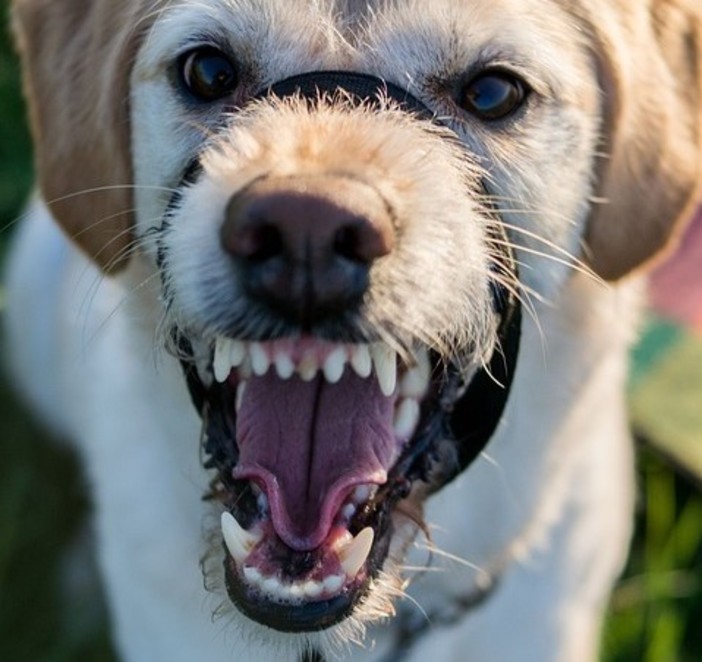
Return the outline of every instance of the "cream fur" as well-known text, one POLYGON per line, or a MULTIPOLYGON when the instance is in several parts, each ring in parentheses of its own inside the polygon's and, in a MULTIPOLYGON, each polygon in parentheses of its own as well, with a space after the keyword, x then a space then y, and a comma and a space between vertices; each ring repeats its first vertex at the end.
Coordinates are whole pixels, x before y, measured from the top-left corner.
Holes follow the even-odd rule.
MULTIPOLYGON (((117 277, 105 277, 94 251, 104 217, 82 220, 91 241, 78 240, 90 259, 58 232, 46 203, 38 199, 20 231, 8 269, 9 337, 17 380, 46 422, 77 442, 94 492, 99 552, 119 654, 130 661, 297 660, 308 644, 330 656, 379 661, 392 651, 398 627, 394 609, 437 622, 402 659, 568 662, 596 659, 600 622, 610 589, 625 559, 633 500, 632 460, 624 397, 628 348, 635 334, 642 288, 637 276, 607 285, 586 266, 594 263, 604 276, 621 275, 608 256, 599 264, 583 247, 605 241, 594 198, 602 189, 631 211, 620 220, 630 228, 638 221, 635 185, 600 164, 603 140, 617 141, 608 105, 619 92, 602 88, 601 64, 621 48, 602 44, 601 35, 639 44, 640 32, 624 37, 622 21, 645 25, 651 15, 632 0, 615 9, 597 1, 511 0, 365 2, 324 0, 180 0, 154 3, 139 0, 125 16, 136 17, 126 33, 140 37, 123 77, 129 100, 129 131, 128 164, 133 221, 106 236, 122 248, 109 259, 124 265, 117 277), (520 264, 520 291, 525 305, 522 346, 513 391, 499 429, 482 455, 461 477, 427 501, 425 518, 432 534, 432 569, 403 586, 430 557, 426 540, 409 525, 399 532, 375 598, 349 620, 321 634, 284 635, 251 623, 230 606, 223 591, 216 510, 200 501, 210 480, 199 459, 199 421, 164 333, 174 320, 207 343, 220 331, 223 311, 241 305, 241 283, 229 277, 217 230, 228 199, 259 174, 294 175, 340 171, 371 180, 396 210, 403 234, 401 246, 376 273, 369 315, 373 324, 402 319, 395 344, 417 339, 448 356, 453 348, 474 339, 478 358, 491 346, 486 233, 490 222, 465 184, 488 177, 520 264), (221 108, 189 106, 172 85, 172 61, 204 34, 228 44, 248 74, 242 96, 297 72, 337 68, 372 73, 404 86, 435 110, 461 139, 461 147, 446 141, 444 130, 409 119, 391 105, 380 114, 321 102, 313 110, 295 101, 257 103, 221 127, 221 108), (528 111, 512 124, 492 128, 458 112, 447 85, 480 60, 514 69, 534 90, 528 111), (155 235, 186 163, 204 146, 204 177, 186 191, 162 240, 170 252, 165 277, 157 271, 155 235), (494 575, 501 579, 487 603, 449 626, 440 624, 457 600, 494 575), (162 275, 173 297, 169 311, 162 306, 162 275), (615 176, 622 182, 622 202, 607 177, 615 176), (209 590, 205 591, 199 563, 204 557, 209 590)), ((42 0, 17 0, 16 26, 26 57, 48 5, 42 0)), ((681 191, 664 204, 669 229, 693 192, 699 154, 695 152, 677 171, 681 191)), ((653 241, 630 257, 626 245, 614 244, 629 270, 651 255, 653 241)), ((35 102, 35 138, 44 145, 48 137, 35 102)), ((699 22, 699 10, 682 1, 673 5, 699 22)), ((72 219, 53 210, 63 227, 75 235, 72 219)), ((679 104, 699 119, 699 108, 689 99, 679 104)), ((680 128, 687 137, 695 134, 692 119, 680 128)), ((676 175, 676 165, 665 162, 665 177, 676 175)), ((112 211, 125 214, 124 196, 112 211)), ((30 97, 38 75, 30 69, 30 97)))

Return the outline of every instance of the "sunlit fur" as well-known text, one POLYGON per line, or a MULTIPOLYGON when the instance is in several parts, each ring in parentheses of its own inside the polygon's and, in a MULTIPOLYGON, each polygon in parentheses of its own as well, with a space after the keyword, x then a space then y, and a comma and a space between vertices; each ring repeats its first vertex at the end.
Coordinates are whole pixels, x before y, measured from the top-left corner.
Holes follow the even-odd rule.
POLYGON ((231 272, 230 259, 220 246, 218 227, 229 199, 253 180, 265 176, 280 177, 339 174, 371 183, 394 211, 399 239, 393 253, 371 270, 369 294, 364 306, 361 328, 399 348, 410 351, 417 341, 448 356, 472 346, 478 359, 488 355, 493 346, 492 302, 487 285, 490 281, 488 231, 490 216, 471 192, 480 190, 481 171, 446 132, 427 121, 420 122, 395 109, 354 109, 350 104, 326 99, 313 108, 295 99, 284 102, 261 102, 231 119, 231 123, 204 152, 202 178, 187 190, 160 238, 165 251, 167 287, 174 297, 170 309, 180 329, 193 329, 206 338, 226 332, 238 319, 242 335, 256 337, 258 320, 249 313, 247 300, 240 292, 241 286, 231 272), (427 224, 431 223, 431 241, 426 240, 427 224))
POLYGON ((93 491, 99 555, 118 653, 130 661, 294 660, 312 649, 332 658, 380 661, 392 656, 408 623, 429 624, 403 660, 574 662, 596 660, 601 617, 612 585, 625 560, 634 494, 625 394, 628 349, 635 337, 644 286, 631 272, 665 249, 700 177, 698 49, 702 10, 697 0, 369 0, 13 0, 13 23, 22 55, 41 188, 20 228, 8 262, 7 330, 14 381, 54 432, 77 443, 93 491), (323 633, 284 635, 248 621, 225 597, 217 505, 202 500, 214 476, 202 467, 199 417, 193 408, 170 335, 174 324, 192 341, 199 367, 208 368, 210 342, 235 320, 250 335, 272 321, 249 315, 218 238, 223 211, 230 197, 260 174, 335 173, 340 170, 372 183, 397 211, 396 251, 372 268, 369 295, 358 321, 367 335, 381 338, 406 354, 420 344, 448 357, 467 349, 472 363, 483 361, 495 342, 488 281, 497 277, 522 300, 524 311, 520 357, 505 414, 486 449, 464 474, 425 500, 418 482, 410 502, 397 511, 390 556, 366 599, 348 620, 323 633), (385 99, 371 109, 328 97, 311 102, 264 99, 233 112, 275 81, 324 68, 377 75, 408 90, 436 113, 437 123, 409 117, 385 99), (242 84, 225 103, 203 104, 190 99, 178 81, 177 58, 198 44, 214 42, 234 54, 242 84), (487 67, 512 71, 532 90, 525 105, 506 121, 486 122, 460 108, 461 87, 487 67), (516 250, 519 281, 490 272, 498 240, 516 250), (496 589, 485 602, 465 616, 457 606, 495 581, 496 589), (200 155, 204 172, 195 184, 181 185, 183 172, 200 155), (506 229, 506 241, 489 235, 496 222, 506 229))

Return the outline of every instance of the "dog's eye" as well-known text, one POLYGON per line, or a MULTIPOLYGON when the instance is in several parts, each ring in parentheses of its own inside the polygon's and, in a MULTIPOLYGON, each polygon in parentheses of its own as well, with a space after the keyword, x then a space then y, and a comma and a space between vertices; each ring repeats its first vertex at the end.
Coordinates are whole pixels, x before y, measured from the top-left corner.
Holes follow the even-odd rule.
POLYGON ((495 120, 504 118, 514 112, 521 106, 527 95, 527 87, 521 80, 505 72, 488 72, 475 78, 462 88, 458 102, 463 109, 484 120, 495 120))
POLYGON ((210 46, 205 46, 189 52, 182 56, 179 63, 179 67, 184 85, 193 96, 202 101, 209 102, 215 101, 227 95, 233 91, 238 83, 238 78, 236 69, 230 58, 217 48, 210 46))

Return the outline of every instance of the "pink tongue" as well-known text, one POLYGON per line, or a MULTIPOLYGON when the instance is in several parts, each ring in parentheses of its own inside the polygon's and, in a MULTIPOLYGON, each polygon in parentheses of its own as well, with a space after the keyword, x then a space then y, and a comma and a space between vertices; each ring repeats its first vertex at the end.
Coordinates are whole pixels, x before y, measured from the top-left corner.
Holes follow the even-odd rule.
POLYGON ((272 523, 279 537, 291 548, 302 551, 316 548, 327 538, 336 514, 353 487, 360 484, 381 484, 386 481, 387 471, 398 456, 399 450, 393 431, 394 397, 384 397, 375 378, 363 379, 347 368, 340 382, 334 385, 327 383, 321 375, 311 382, 304 382, 296 376, 288 380, 280 380, 272 369, 264 377, 254 377, 249 380, 237 419, 237 440, 241 456, 233 474, 237 479, 253 479, 264 485, 270 503, 272 523))

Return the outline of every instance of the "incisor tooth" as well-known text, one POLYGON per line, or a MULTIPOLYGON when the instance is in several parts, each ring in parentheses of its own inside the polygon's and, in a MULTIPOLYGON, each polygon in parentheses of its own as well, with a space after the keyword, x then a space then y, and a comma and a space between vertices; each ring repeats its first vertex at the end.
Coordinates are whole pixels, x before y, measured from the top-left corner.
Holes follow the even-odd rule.
POLYGON ((352 578, 356 576, 368 557, 371 549, 374 538, 374 530, 370 527, 366 527, 350 542, 339 552, 339 557, 342 568, 348 577, 352 578))
POLYGON ((308 382, 314 379, 319 367, 317 358, 312 352, 304 355, 298 366, 298 371, 302 380, 308 382))
POLYGON ((230 554, 234 560, 240 563, 245 559, 255 544, 259 541, 258 537, 251 534, 244 530, 234 517, 230 513, 226 511, 222 513, 221 522, 222 531, 225 544, 230 554))
POLYGON ((274 577, 270 577, 261 582, 261 590, 266 593, 273 597, 280 597, 281 593, 282 585, 278 579, 274 577))
POLYGON ((293 375, 295 368, 294 363, 288 354, 284 352, 280 352, 275 355, 274 361, 275 369, 280 379, 287 380, 293 375))
POLYGON ((229 360, 229 347, 230 341, 225 338, 216 338, 213 364, 213 368, 216 381, 220 383, 226 381, 231 370, 231 364, 229 360))
POLYGON ((246 580, 251 584, 256 586, 261 584, 263 577, 262 573, 256 568, 251 566, 245 566, 243 569, 243 574, 246 580))
POLYGON ((351 351, 350 362, 353 369, 361 378, 366 378, 370 376, 372 369, 372 362, 368 345, 355 345, 351 351))
POLYGON ((412 398, 404 398, 396 409, 394 423, 394 431, 397 438, 405 442, 414 432, 420 417, 420 410, 418 402, 412 398))
POLYGON ((258 376, 263 376, 268 370, 270 366, 270 360, 267 353, 261 344, 253 342, 250 346, 249 350, 253 372, 258 376))
POLYGON ((372 356, 377 378, 382 392, 386 397, 390 397, 394 392, 396 384, 397 373, 396 366, 396 353, 382 343, 377 343, 372 346, 371 351, 372 356))
POLYGON ((323 371, 326 379, 329 383, 334 384, 338 382, 342 377, 346 360, 346 353, 345 349, 341 347, 338 347, 329 354, 324 363, 323 371))
POLYGON ((310 580, 304 583, 303 588, 304 593, 306 597, 314 598, 320 596, 323 591, 323 585, 319 582, 310 580))
POLYGON ((231 340, 229 348, 229 360, 233 368, 234 367, 239 367, 243 361, 246 355, 246 345, 243 341, 231 340))
POLYGON ((341 588, 344 582, 344 577, 340 575, 334 575, 328 577, 324 580, 323 585, 324 590, 328 593, 333 594, 337 593, 341 588))

